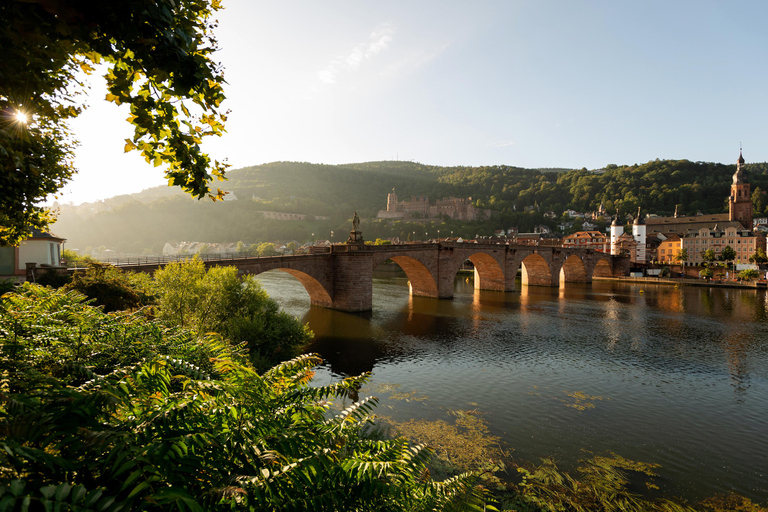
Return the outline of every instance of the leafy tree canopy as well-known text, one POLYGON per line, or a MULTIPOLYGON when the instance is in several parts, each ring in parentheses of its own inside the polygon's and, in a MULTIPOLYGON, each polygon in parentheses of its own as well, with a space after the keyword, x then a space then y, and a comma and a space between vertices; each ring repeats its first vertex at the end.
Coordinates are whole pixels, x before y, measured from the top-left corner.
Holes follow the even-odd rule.
POLYGON ((730 245, 726 245, 723 249, 720 255, 720 258, 722 261, 729 262, 735 259, 737 255, 734 249, 730 245))
POLYGON ((219 0, 129 0, 117 2, 94 2, 86 0, 1 0, 0 5, 0 46, 3 50, 0 71, 0 244, 14 244, 26 237, 31 227, 44 229, 53 217, 39 202, 63 187, 76 171, 72 158, 76 143, 67 122, 82 113, 83 73, 90 74, 101 64, 106 66, 107 101, 131 106, 128 120, 134 127, 133 137, 126 139, 125 151, 138 150, 154 166, 164 165, 169 184, 178 186, 195 197, 221 198, 224 192, 211 190, 209 183, 215 178, 223 178, 226 164, 214 161, 201 149, 202 137, 223 134, 226 115, 219 109, 223 100, 223 69, 210 58, 218 46, 213 34, 216 24, 210 16, 221 8, 219 0))

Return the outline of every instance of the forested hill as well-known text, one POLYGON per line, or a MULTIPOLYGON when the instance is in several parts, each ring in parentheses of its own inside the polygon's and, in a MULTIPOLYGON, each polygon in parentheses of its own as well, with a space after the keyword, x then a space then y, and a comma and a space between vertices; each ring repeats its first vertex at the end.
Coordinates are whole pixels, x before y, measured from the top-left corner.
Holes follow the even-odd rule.
MULTIPOLYGON (((281 239, 308 239, 314 231, 323 233, 316 238, 328 238, 330 230, 348 231, 348 221, 356 210, 366 223, 386 206, 386 195, 394 188, 401 200, 426 194, 431 200, 452 196, 463 197, 471 196, 477 205, 499 212, 489 222, 477 226, 477 232, 516 226, 526 230, 541 221, 541 213, 551 210, 559 214, 568 207, 578 211, 594 211, 602 201, 609 211, 635 212, 639 205, 646 211, 663 215, 672 214, 679 203, 681 214, 724 212, 735 165, 686 161, 657 160, 640 165, 609 165, 599 170, 524 169, 510 166, 452 167, 431 166, 412 162, 374 162, 338 165, 328 165, 292 162, 277 162, 230 171, 223 185, 237 200, 215 203, 194 200, 175 190, 161 187, 96 203, 62 207, 59 220, 51 230, 67 239, 69 247, 108 246, 122 251, 139 252, 149 247, 156 251, 167 241, 190 240, 210 242, 259 241, 281 239), (330 217, 329 221, 265 221, 258 211, 274 211, 330 217), (537 206, 537 212, 521 217, 526 206, 537 206)), ((768 190, 768 163, 747 165, 752 189, 768 190)), ((764 195, 755 193, 757 212, 765 211, 764 195)))

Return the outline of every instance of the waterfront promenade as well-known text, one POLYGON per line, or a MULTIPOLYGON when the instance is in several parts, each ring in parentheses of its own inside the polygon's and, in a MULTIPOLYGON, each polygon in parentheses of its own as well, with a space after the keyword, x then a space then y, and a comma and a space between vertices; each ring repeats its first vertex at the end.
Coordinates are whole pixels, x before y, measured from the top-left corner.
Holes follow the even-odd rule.
POLYGON ((764 280, 747 281, 729 280, 709 280, 693 278, 679 278, 637 277, 622 276, 620 277, 593 277, 593 281, 611 281, 647 284, 680 285, 704 287, 721 288, 763 289, 768 289, 768 281, 764 280))

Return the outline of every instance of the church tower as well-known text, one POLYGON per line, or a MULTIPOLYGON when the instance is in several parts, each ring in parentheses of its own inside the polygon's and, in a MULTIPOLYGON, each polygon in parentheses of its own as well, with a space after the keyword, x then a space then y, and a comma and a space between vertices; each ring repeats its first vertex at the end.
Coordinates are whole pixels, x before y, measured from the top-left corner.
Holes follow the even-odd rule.
POLYGON ((737 167, 736 171, 733 175, 731 189, 731 194, 729 198, 729 220, 734 221, 739 221, 744 228, 751 230, 753 226, 753 208, 748 177, 745 167, 745 162, 740 149, 740 155, 737 163, 737 167))

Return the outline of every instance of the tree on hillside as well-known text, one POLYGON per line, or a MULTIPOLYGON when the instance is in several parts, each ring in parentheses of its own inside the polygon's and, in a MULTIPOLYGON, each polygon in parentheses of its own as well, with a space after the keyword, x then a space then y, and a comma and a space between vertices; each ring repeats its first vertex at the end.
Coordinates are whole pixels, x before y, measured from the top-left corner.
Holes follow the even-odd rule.
POLYGON ((751 198, 753 205, 753 211, 755 215, 760 215, 764 213, 765 204, 766 200, 765 195, 765 191, 758 186, 754 190, 751 196, 751 198))
POLYGON ((221 111, 223 75, 222 68, 210 58, 218 46, 212 32, 216 25, 211 16, 220 6, 219 0, 126 0, 118 2, 68 2, 37 0, 3 0, 0 4, 0 48, 4 49, 0 63, 0 188, 0 245, 15 244, 27 236, 32 227, 44 229, 53 217, 39 202, 62 188, 76 171, 73 160, 75 141, 67 123, 83 111, 82 94, 86 88, 78 74, 94 72, 99 64, 105 64, 108 102, 130 105, 129 121, 134 127, 133 137, 126 139, 125 151, 139 150, 148 163, 167 166, 164 172, 170 184, 178 186, 195 197, 222 198, 223 192, 210 190, 209 183, 215 178, 223 178, 226 165, 212 160, 200 147, 203 137, 223 134, 226 116, 221 111))

